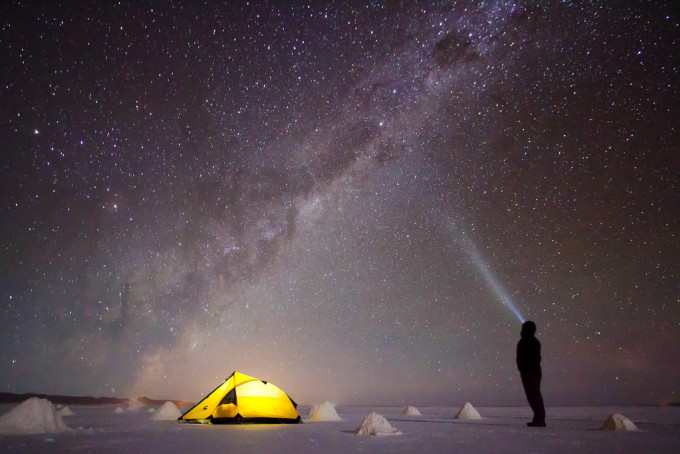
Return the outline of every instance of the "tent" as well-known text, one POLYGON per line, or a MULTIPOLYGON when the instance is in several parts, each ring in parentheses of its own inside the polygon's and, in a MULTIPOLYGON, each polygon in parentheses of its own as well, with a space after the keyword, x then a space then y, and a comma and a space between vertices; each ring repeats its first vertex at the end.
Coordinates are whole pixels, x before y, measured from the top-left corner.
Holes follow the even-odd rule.
POLYGON ((200 423, 229 423, 252 422, 279 423, 299 423, 301 419, 296 409, 297 404, 279 388, 271 383, 234 371, 225 381, 192 408, 182 415, 178 420, 187 422, 200 423))

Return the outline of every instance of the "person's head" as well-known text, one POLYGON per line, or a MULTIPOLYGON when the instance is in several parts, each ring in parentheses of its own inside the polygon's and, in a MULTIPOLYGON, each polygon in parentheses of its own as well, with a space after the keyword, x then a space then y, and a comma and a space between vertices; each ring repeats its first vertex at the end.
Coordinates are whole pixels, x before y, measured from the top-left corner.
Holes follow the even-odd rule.
POLYGON ((523 323, 521 333, 521 337, 532 337, 535 335, 536 329, 536 324, 532 321, 527 321, 523 323))

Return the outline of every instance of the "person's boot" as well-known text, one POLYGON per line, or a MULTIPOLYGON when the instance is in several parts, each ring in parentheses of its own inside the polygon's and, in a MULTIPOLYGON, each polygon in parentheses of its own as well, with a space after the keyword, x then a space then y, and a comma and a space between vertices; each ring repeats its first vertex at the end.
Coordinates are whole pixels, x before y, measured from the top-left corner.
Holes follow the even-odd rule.
POLYGON ((546 425, 545 421, 530 421, 532 422, 528 422, 527 425, 529 427, 546 427, 546 425))

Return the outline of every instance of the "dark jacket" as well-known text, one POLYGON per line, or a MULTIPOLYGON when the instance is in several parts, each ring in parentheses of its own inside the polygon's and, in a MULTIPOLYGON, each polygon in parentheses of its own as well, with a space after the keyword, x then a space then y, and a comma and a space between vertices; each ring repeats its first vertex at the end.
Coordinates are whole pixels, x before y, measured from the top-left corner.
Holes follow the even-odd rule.
POLYGON ((541 361, 541 344, 535 336, 534 338, 535 324, 533 330, 529 329, 522 329, 521 338, 517 345, 517 355, 516 359, 518 370, 522 376, 541 376, 542 374, 540 363, 541 361))

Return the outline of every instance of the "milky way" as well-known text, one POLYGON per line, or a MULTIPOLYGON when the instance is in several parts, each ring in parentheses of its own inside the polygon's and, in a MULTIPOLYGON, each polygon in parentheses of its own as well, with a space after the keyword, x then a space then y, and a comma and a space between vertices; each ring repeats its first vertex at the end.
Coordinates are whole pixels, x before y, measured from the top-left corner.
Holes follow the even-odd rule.
POLYGON ((16 3, 3 6, 0 189, 0 391, 199 399, 234 370, 275 382, 300 403, 330 400, 340 404, 524 404, 514 356, 521 325, 465 250, 470 244, 524 318, 536 321, 543 346, 544 394, 547 406, 680 402, 680 367, 674 345, 680 344, 680 249, 679 18, 670 1, 635 7, 555 2, 549 7, 517 2, 423 2, 397 7, 395 1, 298 4, 231 3, 16 3))

